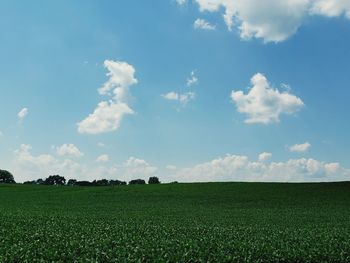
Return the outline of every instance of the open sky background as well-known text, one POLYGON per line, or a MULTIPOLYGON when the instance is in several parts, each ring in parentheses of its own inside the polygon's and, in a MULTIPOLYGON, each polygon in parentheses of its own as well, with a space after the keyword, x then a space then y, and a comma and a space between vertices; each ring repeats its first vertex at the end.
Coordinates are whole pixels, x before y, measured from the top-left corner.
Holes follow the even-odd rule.
POLYGON ((267 1, 239 0, 156 0, 150 1, 122 0, 106 0, 14 1, 0 0, 0 169, 9 169, 18 181, 44 178, 53 173, 82 180, 103 178, 127 180, 157 175, 163 181, 329 181, 350 179, 350 118, 350 0, 271 0, 267 1), (101 86, 111 93, 101 92, 101 86))

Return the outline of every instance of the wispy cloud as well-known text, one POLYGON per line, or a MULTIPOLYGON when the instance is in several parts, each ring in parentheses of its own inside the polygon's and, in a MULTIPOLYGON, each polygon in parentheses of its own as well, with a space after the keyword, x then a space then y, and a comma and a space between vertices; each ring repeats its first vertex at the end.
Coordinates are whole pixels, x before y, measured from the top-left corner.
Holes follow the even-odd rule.
POLYGON ((203 19, 198 18, 198 19, 195 20, 194 25, 193 25, 195 29, 211 30, 215 30, 216 29, 216 25, 214 25, 203 19))
POLYGON ((24 122, 23 121, 27 116, 29 112, 28 108, 23 108, 18 112, 17 116, 20 123, 24 122))
POLYGON ((292 152, 304 152, 308 151, 311 147, 311 144, 308 142, 307 142, 300 144, 296 144, 294 145, 289 147, 289 151, 292 152))

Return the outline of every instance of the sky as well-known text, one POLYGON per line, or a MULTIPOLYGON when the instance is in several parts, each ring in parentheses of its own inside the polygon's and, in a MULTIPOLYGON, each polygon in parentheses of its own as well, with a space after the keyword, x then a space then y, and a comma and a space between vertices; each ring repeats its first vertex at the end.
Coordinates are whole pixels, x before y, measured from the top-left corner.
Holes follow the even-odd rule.
POLYGON ((80 180, 107 179, 128 180, 158 176, 162 182, 243 181, 308 182, 319 181, 338 181, 350 179, 350 123, 348 114, 350 93, 350 0, 344 0, 155 0, 151 2, 131 0, 79 0, 29 1, 1 0, 0 5, 0 27, 1 31, 0 56, 0 169, 10 170, 19 182, 41 178, 56 174, 80 180))

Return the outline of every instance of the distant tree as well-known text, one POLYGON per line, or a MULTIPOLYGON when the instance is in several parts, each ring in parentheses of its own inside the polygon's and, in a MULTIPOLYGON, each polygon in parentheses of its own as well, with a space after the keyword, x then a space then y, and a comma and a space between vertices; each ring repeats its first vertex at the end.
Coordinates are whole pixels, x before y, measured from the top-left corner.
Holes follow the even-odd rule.
POLYGON ((109 185, 113 186, 117 186, 126 185, 126 182, 125 181, 115 180, 110 180, 109 183, 109 185))
POLYGON ((49 176, 49 177, 45 179, 45 184, 48 185, 65 185, 66 179, 64 177, 57 175, 53 175, 49 176))
POLYGON ((36 179, 36 184, 41 185, 42 185, 46 182, 42 179, 38 179, 37 181, 36 179))
POLYGON ((148 183, 149 184, 159 184, 162 182, 160 182, 158 177, 150 177, 148 183))
POLYGON ((76 185, 77 181, 76 179, 69 179, 67 183, 68 186, 72 186, 76 185))
POLYGON ((129 183, 129 185, 133 185, 140 184, 140 185, 145 184, 145 180, 139 179, 135 179, 137 180, 131 180, 129 183))
POLYGON ((13 175, 8 171, 4 170, 0 170, 0 183, 15 183, 15 181, 13 175))
POLYGON ((93 181, 95 182, 94 185, 97 186, 108 186, 109 185, 109 181, 106 179, 100 179, 102 180, 93 181))

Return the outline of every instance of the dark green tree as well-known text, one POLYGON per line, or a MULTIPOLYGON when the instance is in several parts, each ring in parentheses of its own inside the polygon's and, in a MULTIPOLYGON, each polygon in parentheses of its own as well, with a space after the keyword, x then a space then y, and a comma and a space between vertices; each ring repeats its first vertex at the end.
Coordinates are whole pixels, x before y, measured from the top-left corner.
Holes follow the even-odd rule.
POLYGON ((40 178, 40 180, 39 178, 36 182, 36 184, 41 185, 45 184, 45 181, 44 180, 40 178))
POLYGON ((48 185, 65 185, 66 181, 67 180, 63 177, 58 175, 53 175, 49 176, 49 177, 45 179, 45 184, 48 185))
POLYGON ((15 183, 15 181, 13 175, 8 171, 4 170, 0 170, 0 183, 15 183))
POLYGON ((69 179, 67 183, 68 186, 72 186, 76 185, 77 181, 76 179, 69 179))
POLYGON ((135 180, 131 180, 129 183, 129 185, 144 184, 145 184, 145 181, 141 179, 137 179, 135 180))
POLYGON ((160 182, 158 177, 150 177, 148 183, 149 184, 159 184, 162 182, 160 182))
POLYGON ((110 180, 109 183, 109 185, 113 186, 117 186, 126 185, 126 182, 125 181, 115 180, 110 180))

